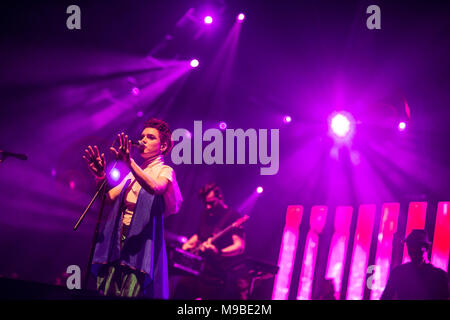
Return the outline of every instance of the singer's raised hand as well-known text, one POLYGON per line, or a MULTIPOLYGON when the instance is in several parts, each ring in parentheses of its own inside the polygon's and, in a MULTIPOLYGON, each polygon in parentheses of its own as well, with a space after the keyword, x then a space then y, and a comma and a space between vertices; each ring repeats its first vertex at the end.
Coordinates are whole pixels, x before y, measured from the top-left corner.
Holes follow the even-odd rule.
POLYGON ((85 155, 83 155, 83 157, 86 161, 91 171, 96 177, 101 178, 105 176, 105 169, 106 163, 104 155, 104 153, 100 154, 98 147, 95 145, 93 149, 90 145, 85 150, 85 155))
POLYGON ((114 154, 117 160, 122 161, 128 164, 130 162, 131 140, 130 141, 127 134, 126 136, 123 132, 120 134, 118 134, 119 147, 117 151, 114 147, 109 148, 114 154))

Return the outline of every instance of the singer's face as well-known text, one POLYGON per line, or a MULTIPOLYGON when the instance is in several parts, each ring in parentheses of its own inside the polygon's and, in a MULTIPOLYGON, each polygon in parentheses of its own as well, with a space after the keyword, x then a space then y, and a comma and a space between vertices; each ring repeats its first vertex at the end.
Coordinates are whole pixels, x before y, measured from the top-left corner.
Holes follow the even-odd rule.
POLYGON ((139 147, 140 156, 146 159, 156 156, 161 155, 163 150, 162 149, 160 137, 158 129, 153 128, 145 128, 141 134, 141 140, 145 146, 139 147))

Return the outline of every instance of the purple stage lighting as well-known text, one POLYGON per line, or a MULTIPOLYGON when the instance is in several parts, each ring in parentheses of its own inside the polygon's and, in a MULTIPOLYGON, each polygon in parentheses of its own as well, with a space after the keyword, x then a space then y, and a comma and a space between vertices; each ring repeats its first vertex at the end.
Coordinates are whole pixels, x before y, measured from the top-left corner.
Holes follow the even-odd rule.
POLYGON ((118 181, 120 178, 120 171, 117 169, 115 168, 111 170, 110 175, 111 179, 114 181, 118 181))
POLYGON ((197 59, 193 59, 192 61, 191 59, 190 66, 193 68, 195 68, 199 66, 199 61, 197 59))
POLYGON ((286 123, 290 123, 292 120, 293 119, 289 116, 285 116, 283 119, 283 122, 286 123))
POLYGON ((224 130, 228 127, 227 126, 226 122, 223 122, 223 121, 219 123, 219 129, 224 130))
POLYGON ((343 113, 338 113, 332 117, 330 126, 333 133, 337 136, 341 138, 343 138, 349 134, 351 130, 351 122, 348 117, 342 114, 343 113))
POLYGON ((403 121, 398 124, 398 128, 400 131, 404 131, 406 128, 406 123, 403 121))
POLYGON ((211 24, 213 22, 213 18, 210 16, 206 16, 204 19, 204 23, 207 24, 211 24))
POLYGON ((245 19, 245 14, 244 13, 240 13, 237 17, 237 20, 241 22, 245 19))
POLYGON ((138 117, 142 117, 143 115, 143 111, 138 111, 137 114, 138 117))
POLYGON ((131 91, 134 96, 138 96, 140 92, 139 88, 135 87, 133 87, 131 91))
POLYGON ((256 190, 257 192, 257 193, 261 194, 263 191, 263 187, 259 186, 259 188, 258 186, 256 190))

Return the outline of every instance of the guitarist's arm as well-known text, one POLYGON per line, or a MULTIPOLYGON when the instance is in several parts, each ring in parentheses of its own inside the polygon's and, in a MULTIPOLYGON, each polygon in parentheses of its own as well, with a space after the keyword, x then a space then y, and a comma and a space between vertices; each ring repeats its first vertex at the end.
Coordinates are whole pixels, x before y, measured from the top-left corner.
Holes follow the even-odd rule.
POLYGON ((221 255, 226 257, 238 255, 243 253, 245 249, 245 240, 237 234, 232 234, 233 244, 229 246, 222 249, 221 251, 221 255))
POLYGON ((182 249, 183 250, 189 250, 195 247, 196 247, 198 240, 198 235, 196 234, 194 234, 188 241, 183 244, 182 249))

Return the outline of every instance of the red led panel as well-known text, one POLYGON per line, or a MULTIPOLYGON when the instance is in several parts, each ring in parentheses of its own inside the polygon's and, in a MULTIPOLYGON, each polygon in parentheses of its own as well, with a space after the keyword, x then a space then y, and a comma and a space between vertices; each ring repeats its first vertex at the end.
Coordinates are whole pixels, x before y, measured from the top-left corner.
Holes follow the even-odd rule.
POLYGON ((439 202, 438 205, 433 243, 431 259, 431 263, 435 266, 444 270, 448 272, 448 268, 450 249, 450 221, 449 208, 450 202, 439 202))
POLYGON ((373 277, 374 282, 371 289, 371 300, 377 300, 380 298, 388 279, 390 268, 392 252, 393 236, 397 229, 397 225, 400 203, 385 203, 382 208, 381 224, 379 230, 376 256, 375 261, 375 267, 373 277))
POLYGON ((307 236, 305 247, 305 252, 299 283, 297 296, 297 300, 307 300, 311 299, 312 285, 316 261, 317 251, 318 247, 319 235, 323 230, 326 220, 328 207, 324 206, 313 206, 311 210, 310 223, 310 229, 307 236))
MULTIPOLYGON (((425 224, 427 204, 426 202, 412 202, 409 204, 407 224, 406 227, 405 237, 414 229, 425 229, 425 224)), ((402 263, 410 262, 410 259, 407 252, 406 245, 404 245, 404 250, 403 254, 402 263)))
POLYGON ((349 206, 341 206, 336 208, 336 213, 334 223, 334 233, 330 245, 328 263, 326 273, 326 278, 333 279, 336 292, 336 298, 338 299, 340 294, 340 290, 342 283, 342 278, 345 264, 346 252, 349 236, 350 226, 352 218, 353 207, 349 206))
POLYGON ((294 206, 288 206, 286 217, 286 223, 283 232, 283 236, 279 255, 278 264, 279 270, 275 278, 272 296, 273 300, 288 300, 289 289, 291 281, 298 240, 299 228, 302 218, 303 210, 303 206, 299 205, 294 206))
POLYGON ((374 222, 376 210, 376 205, 369 205, 360 205, 359 210, 356 229, 354 237, 354 242, 353 251, 348 284, 347 295, 346 300, 362 300, 364 292, 366 273, 367 269, 374 222))

